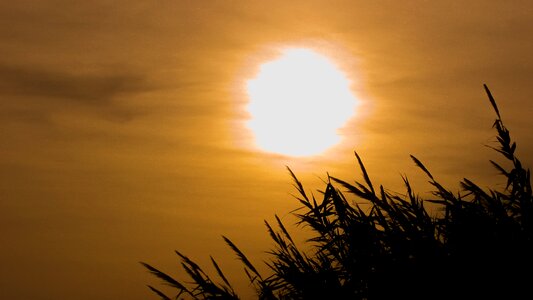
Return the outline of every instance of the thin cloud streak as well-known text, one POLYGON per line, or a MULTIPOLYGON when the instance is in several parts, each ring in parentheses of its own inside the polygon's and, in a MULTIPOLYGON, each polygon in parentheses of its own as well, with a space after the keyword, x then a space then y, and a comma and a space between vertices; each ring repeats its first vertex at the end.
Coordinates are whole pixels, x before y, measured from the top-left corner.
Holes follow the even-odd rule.
POLYGON ((37 96, 41 98, 54 98, 67 99, 72 102, 80 101, 87 105, 104 104, 118 95, 128 93, 133 93, 145 90, 141 76, 130 74, 107 74, 100 72, 97 74, 79 74, 49 70, 39 70, 32 66, 20 67, 0 65, 0 89, 3 94, 22 96, 37 96))

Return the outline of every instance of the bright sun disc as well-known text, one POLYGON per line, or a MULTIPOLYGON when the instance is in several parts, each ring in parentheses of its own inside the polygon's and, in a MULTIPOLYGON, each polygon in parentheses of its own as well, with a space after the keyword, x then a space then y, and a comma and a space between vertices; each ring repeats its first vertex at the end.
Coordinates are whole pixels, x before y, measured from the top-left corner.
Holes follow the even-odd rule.
POLYGON ((254 132, 257 146, 265 151, 294 156, 306 156, 318 154, 339 142, 340 138, 337 134, 337 129, 343 126, 353 114, 356 101, 349 88, 349 82, 341 71, 325 57, 309 49, 291 49, 285 51, 279 59, 265 63, 261 67, 257 77, 248 81, 247 86, 250 101, 248 109, 251 115, 251 119, 248 124, 249 128, 254 132))

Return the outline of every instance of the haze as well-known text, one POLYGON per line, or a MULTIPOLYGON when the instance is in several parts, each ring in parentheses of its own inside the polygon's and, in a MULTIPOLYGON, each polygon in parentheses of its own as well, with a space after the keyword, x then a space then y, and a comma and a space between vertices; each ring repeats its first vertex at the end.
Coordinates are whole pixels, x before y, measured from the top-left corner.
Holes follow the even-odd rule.
POLYGON ((357 149, 374 181, 393 188, 401 186, 400 174, 407 173, 420 193, 431 190, 407 155, 414 154, 443 182, 453 184, 464 176, 481 183, 495 181, 497 173, 487 162, 497 156, 484 145, 492 143, 494 134, 491 128, 494 117, 481 85, 487 83, 497 100, 504 120, 518 143, 518 153, 529 167, 533 161, 533 75, 533 5, 528 1, 252 1, 19 1, 0 2, 0 265, 0 299, 156 299, 145 286, 156 281, 137 262, 143 260, 179 275, 175 248, 207 265, 210 253, 214 255, 239 288, 247 289, 241 267, 219 236, 228 236, 254 259, 263 259, 270 244, 262 222, 277 213, 284 218, 297 205, 285 165, 289 165, 310 190, 319 187, 327 172, 343 179, 359 178, 352 151, 357 149), (257 68, 274 55, 274 48, 286 45, 290 47, 317 47, 325 51, 353 81, 351 88, 359 99, 357 114, 341 131, 341 143, 317 157, 289 158, 250 149, 252 135, 245 125, 249 118, 245 82, 257 73, 257 68))

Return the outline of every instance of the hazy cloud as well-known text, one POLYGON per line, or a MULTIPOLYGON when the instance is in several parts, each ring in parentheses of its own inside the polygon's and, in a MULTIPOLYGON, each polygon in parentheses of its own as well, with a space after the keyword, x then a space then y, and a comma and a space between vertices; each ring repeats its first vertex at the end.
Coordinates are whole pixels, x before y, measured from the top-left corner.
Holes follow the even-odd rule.
POLYGON ((20 66, 0 65, 0 93, 22 96, 37 96, 45 98, 59 98, 82 102, 85 104, 104 104, 117 95, 126 93, 137 92, 146 88, 142 77, 137 74, 116 73, 106 72, 96 74, 55 70, 48 70, 37 68, 33 66, 20 66))

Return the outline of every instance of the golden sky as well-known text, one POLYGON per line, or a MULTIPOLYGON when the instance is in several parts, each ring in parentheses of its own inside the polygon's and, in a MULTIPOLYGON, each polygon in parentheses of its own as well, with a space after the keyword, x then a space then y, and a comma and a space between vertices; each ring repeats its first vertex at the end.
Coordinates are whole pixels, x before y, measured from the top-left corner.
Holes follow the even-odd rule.
MULTIPOLYGON (((168 271, 179 269, 173 250, 178 249, 206 264, 211 253, 234 275, 242 270, 220 238, 224 233, 253 257, 260 257, 270 245, 261 221, 278 213, 281 217, 297 205, 290 195, 293 190, 284 165, 290 166, 310 188, 319 187, 327 172, 343 179, 360 179, 352 151, 357 150, 366 162, 369 173, 376 181, 396 189, 404 172, 416 182, 425 182, 407 155, 414 154, 453 189, 464 176, 482 183, 493 183, 496 173, 487 162, 498 157, 483 145, 492 144, 494 133, 491 128, 494 117, 481 85, 487 82, 498 102, 504 119, 518 143, 518 153, 530 167, 533 160, 533 5, 528 1, 189 1, 182 0, 138 1, 19 1, 0 2, 0 255, 0 299, 150 299, 146 284, 155 282, 136 262, 147 261, 168 271), (342 142, 322 155, 304 158, 291 158, 262 152, 250 147, 254 137, 245 124, 249 118, 245 84, 280 47, 306 47, 319 49, 331 58, 352 82, 351 88, 359 101, 354 116, 341 130, 342 142)), ((419 184, 418 192, 427 192, 430 186, 419 184)), ((237 282, 245 277, 240 274, 230 276, 237 282)))

